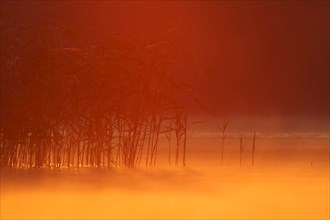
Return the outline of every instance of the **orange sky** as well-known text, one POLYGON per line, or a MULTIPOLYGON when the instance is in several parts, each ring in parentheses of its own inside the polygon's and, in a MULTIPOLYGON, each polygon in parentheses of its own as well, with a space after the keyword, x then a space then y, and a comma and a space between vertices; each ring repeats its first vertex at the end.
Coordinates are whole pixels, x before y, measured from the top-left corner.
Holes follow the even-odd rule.
POLYGON ((266 116, 270 115, 289 116, 295 115, 304 116, 329 116, 329 1, 290 1, 244 2, 214 1, 202 2, 194 1, 148 2, 87 1, 57 2, 2 1, 2 6, 8 8, 9 12, 17 17, 45 16, 86 35, 92 35, 96 33, 119 33, 134 36, 148 35, 152 38, 169 38, 174 39, 177 51, 177 58, 184 61, 182 65, 174 69, 179 79, 192 84, 194 95, 205 102, 208 107, 218 114, 252 116, 266 116))

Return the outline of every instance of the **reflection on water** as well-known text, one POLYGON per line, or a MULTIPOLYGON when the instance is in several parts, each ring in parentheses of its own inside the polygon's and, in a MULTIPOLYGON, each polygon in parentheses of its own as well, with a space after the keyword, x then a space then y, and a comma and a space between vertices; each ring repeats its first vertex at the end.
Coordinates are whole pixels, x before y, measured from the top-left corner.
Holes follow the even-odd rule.
POLYGON ((328 141, 320 140, 298 142, 288 141, 284 143, 292 145, 291 151, 287 149, 283 154, 283 140, 277 143, 273 141, 263 145, 265 149, 259 148, 257 156, 258 163, 252 167, 249 163, 248 151, 246 155, 244 166, 240 167, 237 161, 234 143, 228 142, 227 160, 223 167, 215 160, 217 151, 214 145, 207 148, 204 141, 203 151, 197 147, 201 142, 190 148, 188 168, 166 167, 166 158, 160 159, 158 168, 125 170, 83 168, 78 171, 72 169, 52 170, 39 169, 29 170, 1 170, 1 219, 87 219, 136 218, 145 219, 149 218, 224 219, 232 218, 251 219, 322 219, 329 218, 329 151, 328 141), (309 163, 313 160, 314 164, 309 163))

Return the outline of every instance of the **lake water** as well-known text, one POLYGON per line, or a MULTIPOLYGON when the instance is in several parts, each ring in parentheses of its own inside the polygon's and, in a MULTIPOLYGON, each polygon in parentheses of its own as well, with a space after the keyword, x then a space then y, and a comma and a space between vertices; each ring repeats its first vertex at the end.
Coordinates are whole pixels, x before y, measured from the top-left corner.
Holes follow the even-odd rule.
POLYGON ((251 166, 251 143, 246 139, 246 147, 243 158, 242 166, 239 165, 239 141, 235 139, 228 139, 225 146, 224 164, 220 165, 220 148, 214 140, 197 138, 190 142, 187 151, 187 167, 169 167, 165 144, 161 149, 155 168, 120 169, 90 168, 53 170, 45 169, 19 170, 1 170, 1 219, 172 219, 308 219, 329 219, 329 138, 303 139, 291 138, 273 139, 269 138, 257 140, 257 148, 255 156, 255 165, 251 166))

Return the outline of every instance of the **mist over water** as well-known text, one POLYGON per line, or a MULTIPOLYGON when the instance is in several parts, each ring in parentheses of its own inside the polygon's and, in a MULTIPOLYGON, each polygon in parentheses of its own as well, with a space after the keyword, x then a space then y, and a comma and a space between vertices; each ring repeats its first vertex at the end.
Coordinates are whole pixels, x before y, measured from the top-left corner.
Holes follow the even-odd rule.
POLYGON ((244 154, 242 167, 239 163, 238 140, 230 137, 225 145, 224 160, 222 167, 220 161, 220 147, 210 138, 192 138, 187 153, 187 168, 168 165, 167 145, 161 142, 160 153, 157 160, 157 166, 153 168, 122 169, 118 168, 97 168, 61 169, 1 170, 1 218, 6 219, 159 219, 260 219, 324 219, 329 217, 329 154, 328 139, 257 139, 257 145, 255 165, 251 166, 251 152, 248 143, 244 154))
POLYGON ((221 166, 221 134, 216 127, 223 121, 206 118, 193 117, 189 119, 186 159, 186 167, 174 166, 174 142, 171 146, 172 153, 170 160, 168 152, 170 145, 164 135, 160 135, 156 166, 146 168, 143 160, 139 167, 134 169, 120 168, 95 168, 95 167, 51 169, 1 169, 1 219, 325 219, 329 218, 329 146, 328 125, 325 120, 301 120, 277 118, 231 118, 224 146, 224 160, 221 166), (255 158, 254 165, 252 165, 252 145, 254 129, 257 130, 255 158), (245 146, 240 166, 240 136, 245 146))
POLYGON ((217 126, 221 126, 225 117, 230 122, 227 131, 228 135, 232 137, 247 136, 251 136, 255 130, 258 137, 269 138, 291 138, 302 138, 306 137, 313 138, 325 138, 329 137, 329 116, 305 116, 263 115, 257 116, 245 115, 225 115, 223 114, 214 116, 202 114, 201 109, 199 114, 189 116, 189 125, 190 135, 196 137, 218 137, 220 132, 217 126))

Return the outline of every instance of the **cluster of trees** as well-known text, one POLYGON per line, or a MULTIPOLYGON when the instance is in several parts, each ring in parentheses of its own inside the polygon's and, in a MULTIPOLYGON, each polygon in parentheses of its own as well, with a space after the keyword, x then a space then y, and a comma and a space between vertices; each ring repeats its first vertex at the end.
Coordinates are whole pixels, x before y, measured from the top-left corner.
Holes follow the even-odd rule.
POLYGON ((112 167, 135 167, 141 165, 152 166, 156 163, 159 137, 164 134, 174 139, 175 164, 185 164, 187 120, 187 112, 181 98, 186 95, 184 89, 173 77, 171 54, 175 50, 169 41, 160 41, 151 44, 145 39, 136 39, 120 36, 100 36, 86 37, 46 20, 36 22, 32 20, 18 21, 1 12, 0 26, 1 30, 1 70, 0 146, 1 150, 0 167, 6 168, 15 167, 79 167, 83 166, 112 167))

